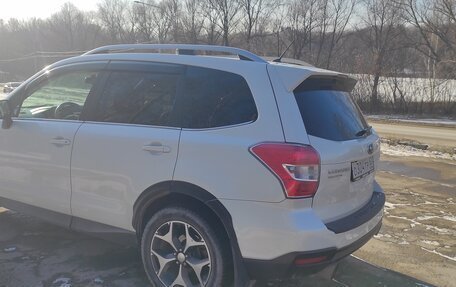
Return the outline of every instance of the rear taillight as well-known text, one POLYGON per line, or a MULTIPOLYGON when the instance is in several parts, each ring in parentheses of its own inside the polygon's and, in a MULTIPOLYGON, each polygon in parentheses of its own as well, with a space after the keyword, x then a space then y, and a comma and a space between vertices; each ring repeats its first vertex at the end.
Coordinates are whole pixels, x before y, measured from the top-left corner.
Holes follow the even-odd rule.
POLYGON ((320 161, 318 152, 312 146, 282 143, 261 143, 250 148, 251 152, 269 168, 280 180, 284 188, 288 198, 305 197, 310 197, 314 196, 318 188, 319 183, 320 161))

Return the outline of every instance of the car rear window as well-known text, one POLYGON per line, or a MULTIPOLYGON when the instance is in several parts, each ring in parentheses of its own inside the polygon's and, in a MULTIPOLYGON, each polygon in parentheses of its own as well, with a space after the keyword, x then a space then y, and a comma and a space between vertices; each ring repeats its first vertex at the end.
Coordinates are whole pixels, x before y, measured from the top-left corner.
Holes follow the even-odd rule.
POLYGON ((295 96, 306 130, 308 134, 317 137, 335 141, 342 141, 351 140, 359 137, 359 132, 369 127, 363 115, 357 104, 353 100, 349 92, 355 84, 351 79, 344 81, 345 80, 323 79, 314 78, 304 81, 294 92, 295 96))

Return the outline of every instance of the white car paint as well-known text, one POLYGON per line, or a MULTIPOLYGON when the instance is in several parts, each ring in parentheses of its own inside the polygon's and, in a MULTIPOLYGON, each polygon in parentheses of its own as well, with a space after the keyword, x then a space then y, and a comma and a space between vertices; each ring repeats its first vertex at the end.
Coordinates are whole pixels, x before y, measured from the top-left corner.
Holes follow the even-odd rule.
POLYGON ((82 218, 129 230, 134 231, 132 226, 133 206, 140 194, 149 187, 162 181, 171 180, 177 157, 180 129, 116 124, 86 122, 78 129, 72 156, 72 199, 71 204, 73 215, 82 218))
POLYGON ((1 196, 39 207, 65 214, 71 214, 70 203, 71 194, 70 183, 70 160, 72 147, 75 134, 81 123, 70 121, 52 121, 37 119, 14 119, 14 125, 9 129, 0 129, 0 176, 1 196))

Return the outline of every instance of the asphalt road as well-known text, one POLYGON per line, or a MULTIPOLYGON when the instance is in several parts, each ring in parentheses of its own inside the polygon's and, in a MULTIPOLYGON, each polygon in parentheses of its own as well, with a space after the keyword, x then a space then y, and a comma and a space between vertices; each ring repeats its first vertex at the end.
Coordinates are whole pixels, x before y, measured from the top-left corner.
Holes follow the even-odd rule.
POLYGON ((456 128, 422 125, 398 123, 382 123, 371 121, 369 122, 382 137, 390 137, 402 139, 412 140, 431 145, 444 146, 452 148, 456 148, 456 128))

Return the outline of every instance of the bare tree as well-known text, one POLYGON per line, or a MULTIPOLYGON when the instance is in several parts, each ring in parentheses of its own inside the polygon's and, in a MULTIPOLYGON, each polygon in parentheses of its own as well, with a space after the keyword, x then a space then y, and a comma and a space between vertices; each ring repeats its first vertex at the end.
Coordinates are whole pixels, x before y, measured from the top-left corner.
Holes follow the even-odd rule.
POLYGON ((4 80, 22 79, 44 66, 80 51, 103 45, 117 43, 159 42, 163 43, 176 42, 222 44, 245 47, 261 55, 279 55, 293 42, 288 56, 305 60, 317 66, 355 74, 360 79, 353 94, 363 109, 376 112, 387 111, 418 113, 422 112, 441 113, 456 117, 456 100, 454 96, 456 72, 456 0, 224 0, 142 0, 134 5, 132 0, 100 0, 97 11, 91 13, 81 11, 69 3, 62 5, 62 9, 47 19, 0 20, 0 65, 1 75, 4 80))
POLYGON ((155 8, 155 2, 149 0, 145 1, 141 3, 134 3, 137 4, 133 6, 131 16, 133 22, 136 23, 136 31, 138 35, 140 35, 141 42, 148 42, 146 43, 152 42, 152 39, 155 27, 152 20, 153 16, 153 10, 157 8, 155 8))
POLYGON ((316 26, 316 22, 318 11, 318 0, 301 1, 299 0, 292 0, 288 6, 287 21, 286 25, 287 25, 286 31, 288 36, 289 42, 294 42, 291 47, 294 59, 302 59, 304 54, 304 48, 308 48, 308 54, 310 55, 312 51, 312 35, 316 26))
POLYGON ((125 0, 104 0, 98 4, 98 12, 102 26, 105 28, 110 36, 111 42, 115 43, 124 42, 126 39, 126 30, 128 15, 127 16, 128 8, 128 2, 125 0))
POLYGON ((187 42, 194 43, 198 43, 201 35, 204 24, 204 19, 201 15, 202 6, 201 1, 195 0, 185 0, 183 6, 184 4, 184 12, 182 16, 182 26, 184 38, 187 42))
POLYGON ((170 10, 170 6, 172 6, 171 0, 165 0, 160 2, 157 6, 153 7, 152 12, 152 19, 151 19, 153 27, 155 28, 154 32, 157 39, 159 43, 166 43, 169 37, 169 33, 171 29, 173 24, 172 15, 170 10))
POLYGON ((328 48, 328 52, 325 67, 329 70, 334 50, 340 42, 345 32, 347 26, 353 14, 354 8, 355 10, 356 0, 329 0, 329 8, 331 12, 331 18, 330 16, 331 24, 331 31, 329 36, 330 40, 328 48))
POLYGON ((378 111, 379 100, 378 95, 378 89, 380 78, 384 73, 388 58, 393 51, 398 48, 395 44, 397 39, 403 31, 401 28, 401 11, 394 0, 364 0, 364 15, 362 18, 365 25, 360 33, 364 42, 372 55, 371 72, 373 76, 372 91, 370 100, 371 104, 370 111, 374 112, 378 111))
POLYGON ((260 24, 261 19, 266 19, 270 17, 274 10, 278 9, 281 5, 281 1, 273 0, 240 0, 240 4, 242 9, 242 24, 243 24, 246 36, 247 48, 250 49, 252 48, 251 43, 253 37, 259 35, 258 32, 262 30, 260 24))
POLYGON ((428 58, 427 67, 429 77, 435 78, 438 68, 442 69, 446 73, 450 72, 456 75, 456 42, 456 0, 438 0, 432 1, 426 0, 422 1, 412 0, 405 0, 402 4, 406 21, 415 27, 420 35, 420 39, 415 42, 415 48, 428 58))
POLYGON ((174 42, 176 43, 180 42, 181 34, 181 30, 182 25, 181 21, 182 17, 182 6, 180 1, 178 0, 165 0, 164 5, 171 23, 172 37, 174 42))
POLYGON ((85 15, 71 3, 67 2, 62 7, 60 11, 52 15, 48 22, 52 31, 60 36, 63 41, 62 42, 66 45, 62 48, 69 50, 75 49, 75 43, 82 38, 80 34, 84 32, 80 28, 85 27, 86 22, 85 15))
MULTIPOLYGON (((222 30, 223 45, 229 46, 229 36, 233 29, 237 26, 238 22, 236 18, 239 11, 240 5, 239 0, 205 0, 206 7, 206 16, 209 20, 209 25, 216 25, 222 30)), ((214 26, 211 26, 212 31, 214 26)))

